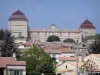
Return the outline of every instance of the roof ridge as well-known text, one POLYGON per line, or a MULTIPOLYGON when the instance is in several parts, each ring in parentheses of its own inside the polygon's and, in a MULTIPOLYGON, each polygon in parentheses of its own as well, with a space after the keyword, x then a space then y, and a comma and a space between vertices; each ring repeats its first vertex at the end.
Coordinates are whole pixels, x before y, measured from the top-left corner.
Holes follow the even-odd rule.
POLYGON ((26 15, 18 9, 18 10, 13 13, 12 15, 26 15))

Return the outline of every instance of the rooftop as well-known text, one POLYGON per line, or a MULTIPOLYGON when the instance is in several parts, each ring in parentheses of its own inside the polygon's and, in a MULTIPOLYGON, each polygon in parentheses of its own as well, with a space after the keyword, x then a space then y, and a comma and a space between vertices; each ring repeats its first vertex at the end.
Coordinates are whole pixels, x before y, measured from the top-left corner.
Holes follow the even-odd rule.
POLYGON ((75 57, 58 57, 58 60, 63 61, 76 61, 78 59, 75 57))
POLYGON ((24 13, 23 13, 18 9, 17 11, 12 14, 13 15, 24 15, 24 13))
POLYGON ((80 26, 80 28, 91 28, 95 29, 94 25, 88 20, 85 20, 80 26))
POLYGON ((13 20, 19 20, 28 21, 28 20, 24 14, 24 13, 19 10, 19 9, 15 12, 14 12, 8 20, 10 21, 13 20))
POLYGON ((7 65, 11 65, 18 66, 22 65, 22 66, 26 65, 25 61, 17 61, 16 58, 12 57, 0 57, 0 67, 5 68, 6 68, 7 65))

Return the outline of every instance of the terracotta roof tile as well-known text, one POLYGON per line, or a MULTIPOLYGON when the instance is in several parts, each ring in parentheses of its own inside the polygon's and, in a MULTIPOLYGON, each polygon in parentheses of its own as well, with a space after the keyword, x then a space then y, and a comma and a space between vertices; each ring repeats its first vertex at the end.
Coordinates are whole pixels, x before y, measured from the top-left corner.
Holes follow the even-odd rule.
POLYGON ((24 46, 29 46, 29 47, 33 45, 33 43, 29 41, 25 42, 27 43, 23 43, 24 46))
POLYGON ((75 50, 69 49, 63 49, 59 51, 62 53, 75 53, 75 50))
POLYGON ((58 57, 58 60, 63 61, 76 61, 78 59, 75 57, 58 57))
POLYGON ((8 65, 16 65, 14 66, 19 65, 26 65, 25 61, 17 61, 16 58, 12 57, 0 57, 0 67, 3 67, 4 68, 8 65))
POLYGON ((48 53, 61 53, 59 49, 46 49, 44 50, 48 53))
POLYGON ((94 28, 95 29, 94 25, 88 20, 85 20, 80 26, 80 28, 94 28))
POLYGON ((75 50, 73 50, 70 48, 66 48, 62 47, 54 48, 50 47, 52 48, 49 47, 45 47, 45 51, 48 53, 75 53, 75 50))

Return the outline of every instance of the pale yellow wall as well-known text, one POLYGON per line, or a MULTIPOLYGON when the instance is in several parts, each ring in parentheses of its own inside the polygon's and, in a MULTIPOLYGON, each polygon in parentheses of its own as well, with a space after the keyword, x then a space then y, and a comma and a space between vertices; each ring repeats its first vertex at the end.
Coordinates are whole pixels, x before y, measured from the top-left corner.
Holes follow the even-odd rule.
POLYGON ((74 72, 76 70, 76 66, 75 66, 71 64, 69 63, 71 62, 67 62, 66 60, 66 62, 59 66, 58 66, 56 70, 58 71, 56 72, 61 72, 63 70, 68 70, 66 69, 70 70, 73 69, 74 72), (67 69, 66 67, 67 64, 67 69))
POLYGON ((8 25, 27 25, 27 21, 10 21, 9 20, 8 25))
POLYGON ((68 38, 71 38, 76 41, 79 40, 81 43, 81 40, 80 33, 70 33, 70 34, 67 32, 62 33, 64 32, 60 33, 62 32, 55 32, 57 31, 53 32, 47 32, 49 31, 45 32, 40 31, 42 32, 34 31, 32 31, 31 34, 32 39, 36 40, 34 39, 36 38, 38 40, 44 41, 42 40, 46 41, 49 36, 54 35, 58 36, 60 39, 62 41, 68 38))
POLYGON ((80 29, 87 34, 87 36, 95 35, 96 33, 96 29, 80 29))

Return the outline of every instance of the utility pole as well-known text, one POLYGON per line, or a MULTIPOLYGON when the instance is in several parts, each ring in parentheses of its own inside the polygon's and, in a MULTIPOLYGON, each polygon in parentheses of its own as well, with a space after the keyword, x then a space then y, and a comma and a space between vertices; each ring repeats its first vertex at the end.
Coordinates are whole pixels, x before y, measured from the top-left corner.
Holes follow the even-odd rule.
POLYGON ((92 75, 92 64, 90 64, 91 71, 90 75, 92 75))
POLYGON ((77 61, 77 74, 76 75, 80 74, 79 73, 78 68, 78 63, 79 59, 78 58, 78 54, 79 46, 77 42, 77 50, 76 51, 77 55, 76 53, 77 61))

